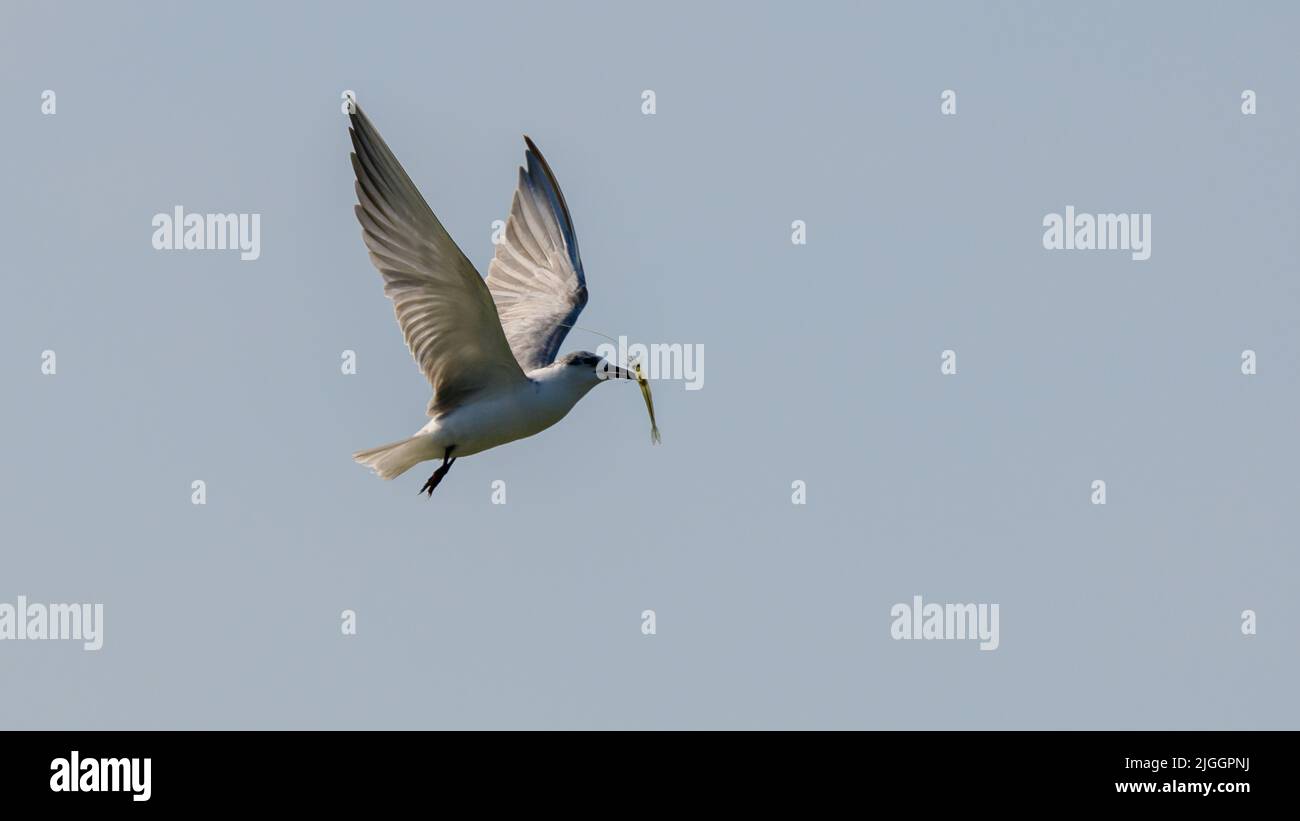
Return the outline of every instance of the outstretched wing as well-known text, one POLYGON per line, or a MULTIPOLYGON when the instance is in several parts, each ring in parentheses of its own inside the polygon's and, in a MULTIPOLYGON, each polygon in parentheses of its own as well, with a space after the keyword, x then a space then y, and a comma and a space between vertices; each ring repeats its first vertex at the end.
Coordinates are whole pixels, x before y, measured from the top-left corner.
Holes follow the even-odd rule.
POLYGON ((433 417, 481 390, 524 379, 508 343, 494 303, 485 282, 445 230, 367 116, 354 105, 350 132, 355 151, 351 156, 359 205, 355 209, 372 262, 384 277, 385 293, 393 302, 397 319, 411 353, 435 391, 427 412, 433 417))
POLYGON ((532 140, 526 137, 526 167, 521 167, 504 238, 490 264, 487 284, 513 355, 524 372, 552 363, 565 336, 587 302, 587 291, 574 228, 562 192, 548 164, 532 140))

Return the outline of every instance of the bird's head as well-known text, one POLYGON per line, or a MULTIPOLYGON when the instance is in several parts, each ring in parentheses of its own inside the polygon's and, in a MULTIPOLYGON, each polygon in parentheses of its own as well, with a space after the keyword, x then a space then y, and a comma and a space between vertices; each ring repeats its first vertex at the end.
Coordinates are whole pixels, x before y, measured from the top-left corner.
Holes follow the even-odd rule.
POLYGON ((651 438, 653 443, 660 443, 660 436, 655 419, 655 413, 648 380, 641 371, 639 364, 634 366, 637 370, 631 370, 615 365, 599 355, 589 352, 582 351, 569 354, 555 362, 561 379, 571 380, 570 385, 577 385, 577 390, 583 393, 603 381, 615 379, 635 381, 640 387, 651 423, 651 438))
POLYGON ((569 377, 581 381, 590 381, 593 385, 605 380, 620 379, 636 380, 635 374, 627 369, 615 365, 597 354, 584 351, 578 351, 566 355, 558 361, 569 377))

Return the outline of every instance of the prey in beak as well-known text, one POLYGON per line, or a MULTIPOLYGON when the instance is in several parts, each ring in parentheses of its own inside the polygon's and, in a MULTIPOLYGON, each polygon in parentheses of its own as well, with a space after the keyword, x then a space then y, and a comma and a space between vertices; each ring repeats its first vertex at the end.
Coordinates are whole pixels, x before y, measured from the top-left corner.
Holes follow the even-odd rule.
POLYGON ((651 421, 651 440, 653 444, 661 444, 661 437, 657 426, 654 407, 649 382, 642 371, 639 362, 633 362, 633 369, 631 370, 604 361, 603 365, 608 378, 633 380, 638 383, 651 421))
MULTIPOLYGON (((642 373, 639 362, 633 362, 634 372, 633 376, 637 381, 647 408, 651 423, 651 438, 652 444, 661 444, 661 436, 656 424, 654 407, 648 379, 642 373)), ((628 372, 624 368, 624 373, 628 372)))

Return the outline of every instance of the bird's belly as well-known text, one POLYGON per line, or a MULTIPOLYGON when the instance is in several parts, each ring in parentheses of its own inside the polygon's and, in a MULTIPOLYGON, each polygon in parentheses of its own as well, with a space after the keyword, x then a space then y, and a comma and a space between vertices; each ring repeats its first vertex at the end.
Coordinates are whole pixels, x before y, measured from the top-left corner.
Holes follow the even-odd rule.
POLYGON ((546 407, 537 407, 509 396, 464 405, 438 420, 433 435, 435 443, 440 448, 454 447, 453 456, 469 456, 512 441, 534 435, 556 423, 564 414, 556 414, 546 407))

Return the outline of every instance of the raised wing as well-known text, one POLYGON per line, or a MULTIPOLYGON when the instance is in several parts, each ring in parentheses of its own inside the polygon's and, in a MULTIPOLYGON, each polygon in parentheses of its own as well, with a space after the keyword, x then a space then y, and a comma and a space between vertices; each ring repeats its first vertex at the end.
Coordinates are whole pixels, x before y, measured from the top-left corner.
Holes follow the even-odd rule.
POLYGON ((526 167, 521 168, 504 236, 490 265, 487 284, 515 359, 525 372, 552 363, 566 335, 587 302, 587 291, 574 228, 563 196, 551 169, 534 143, 527 137, 526 167))
POLYGON ((494 303, 485 282, 445 230, 366 115, 354 105, 350 132, 355 151, 351 156, 359 205, 355 209, 372 262, 384 277, 385 293, 393 302, 397 319, 411 353, 435 391, 427 412, 434 417, 481 390, 525 378, 508 343, 494 303))

